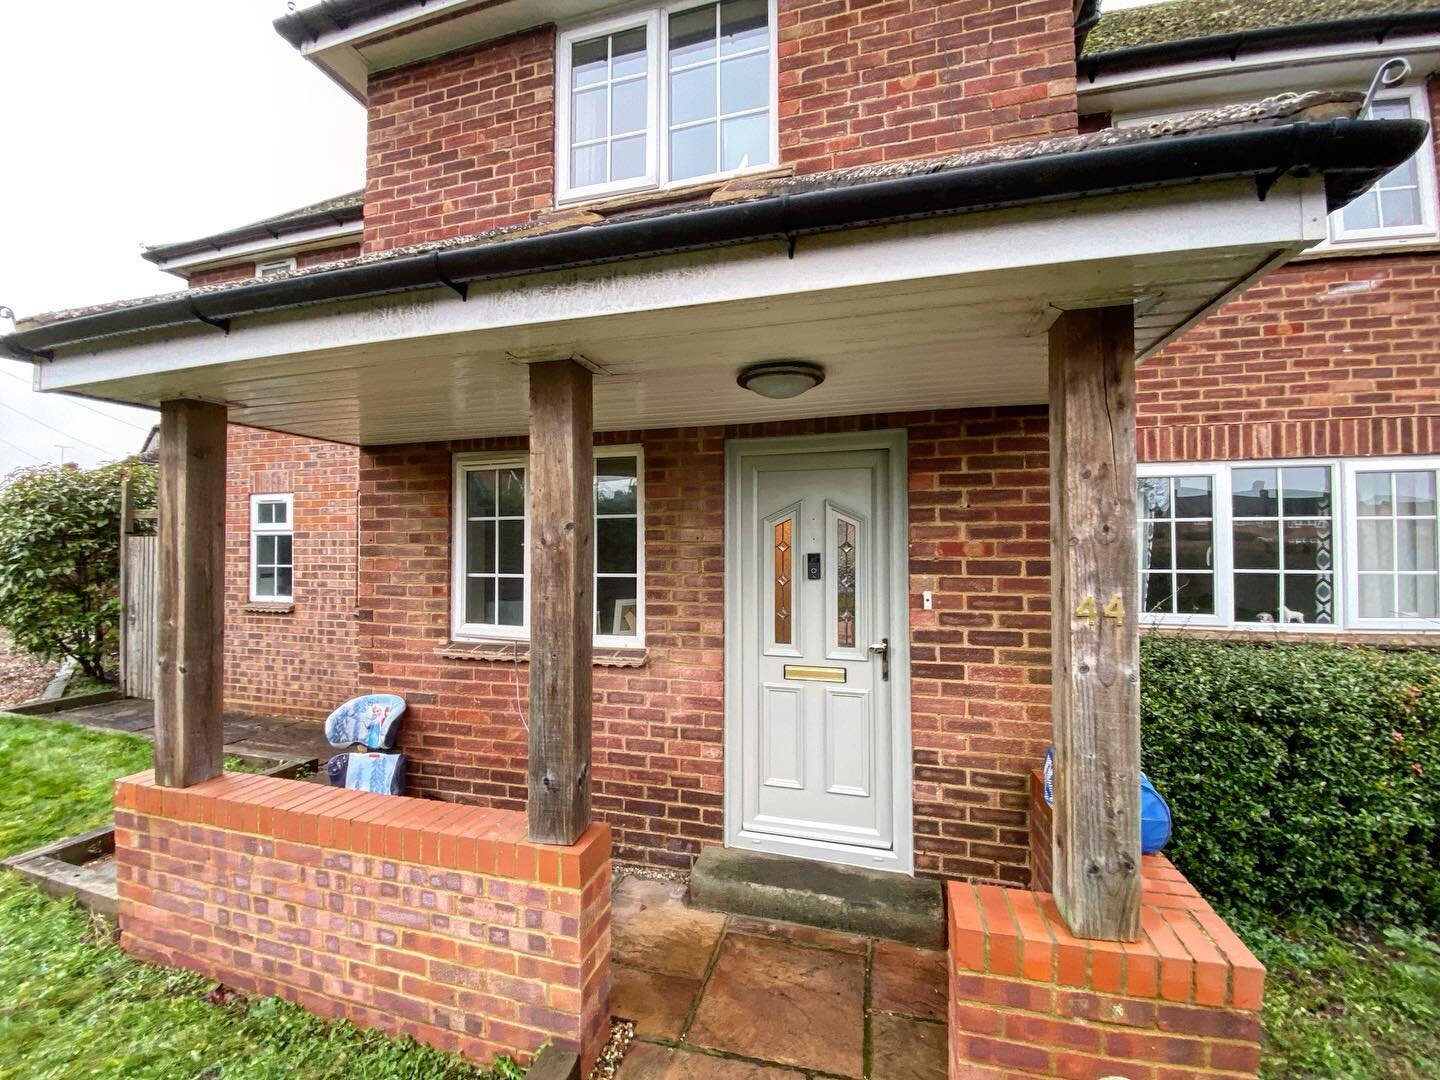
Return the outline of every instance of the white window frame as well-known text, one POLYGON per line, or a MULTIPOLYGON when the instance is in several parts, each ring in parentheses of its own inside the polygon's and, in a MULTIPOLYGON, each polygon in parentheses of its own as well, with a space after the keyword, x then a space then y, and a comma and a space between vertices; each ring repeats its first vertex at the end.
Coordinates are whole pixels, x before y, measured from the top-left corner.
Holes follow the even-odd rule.
MULTIPOLYGON (((451 632, 455 641, 484 641, 528 642, 531 587, 530 545, 531 513, 528 458, 525 453, 458 453, 453 457, 452 506, 451 632), (465 504, 466 473, 473 470, 518 467, 526 469, 523 614, 522 623, 517 626, 465 623, 465 572, 467 538, 465 504)), ((600 647, 641 648, 645 646, 646 616, 645 474, 643 448, 637 444, 595 446, 592 459, 627 457, 635 459, 637 484, 636 539, 636 636, 594 634, 593 644, 600 647)), ((592 582, 598 573, 592 564, 592 582)))
MULTIPOLYGON (((1428 131, 1413 157, 1417 165, 1418 193, 1422 219, 1420 224, 1413 226, 1348 230, 1344 227, 1343 208, 1330 214, 1328 224, 1328 239, 1312 250, 1317 251, 1396 244, 1400 245, 1432 242, 1440 238, 1440 208, 1437 204, 1436 158, 1432 131, 1428 131)), ((1407 100, 1412 118, 1429 122, 1431 114, 1427 88, 1423 85, 1383 91, 1376 95, 1376 102, 1407 100)))
MULTIPOLYGON (((1398 456, 1350 458, 1251 459, 1219 462, 1150 462, 1137 466, 1137 478, 1201 476, 1211 477, 1214 502, 1212 561, 1215 575, 1215 611, 1213 615, 1151 613, 1143 610, 1143 569, 1140 585, 1142 625, 1169 627, 1225 628, 1246 631, 1325 634, 1408 631, 1440 632, 1440 619, 1376 619, 1359 617, 1358 520, 1355 503, 1356 477, 1359 473, 1440 470, 1440 457, 1398 456), (1307 467, 1328 467, 1331 471, 1335 549, 1331 572, 1334 589, 1334 621, 1330 623, 1245 623, 1234 619, 1232 474, 1234 469, 1307 467)), ((1139 531, 1141 517, 1137 514, 1137 555, 1141 539, 1139 531)))
POLYGON ((285 273, 295 270, 297 266, 297 259, 293 256, 256 261, 255 267, 255 278, 260 279, 278 273, 285 273))
POLYGON ((646 190, 667 190, 714 182, 775 169, 779 164, 778 17, 777 0, 767 0, 769 80, 769 161, 744 168, 675 180, 670 180, 668 51, 669 23, 671 15, 707 5, 714 0, 673 0, 657 6, 643 7, 605 20, 578 25, 557 34, 556 85, 556 203, 565 204, 646 190), (571 186, 571 89, 573 43, 642 26, 647 30, 647 86, 646 171, 642 177, 578 187, 571 186))
POLYGON ((253 493, 250 497, 249 594, 251 603, 292 603, 294 596, 295 554, 293 493, 253 493), (289 535, 291 539, 291 591, 287 594, 261 595, 258 591, 258 541, 261 536, 275 536, 289 535), (286 521, 282 523, 262 523, 259 519, 260 504, 282 503, 286 508, 286 521))
MULTIPOLYGON (((1428 471, 1440 472, 1440 457, 1376 457, 1349 459, 1341 463, 1345 481, 1347 503, 1344 524, 1343 542, 1347 550, 1355 554, 1345 581, 1345 597, 1348 610, 1354 613, 1350 621, 1351 628, 1358 630, 1395 631, 1440 631, 1440 619, 1413 618, 1364 618, 1360 617, 1359 587, 1360 579, 1358 549, 1358 508, 1355 504, 1357 488, 1356 477, 1362 473, 1428 471)), ((1436 485, 1440 488, 1440 474, 1436 485)))

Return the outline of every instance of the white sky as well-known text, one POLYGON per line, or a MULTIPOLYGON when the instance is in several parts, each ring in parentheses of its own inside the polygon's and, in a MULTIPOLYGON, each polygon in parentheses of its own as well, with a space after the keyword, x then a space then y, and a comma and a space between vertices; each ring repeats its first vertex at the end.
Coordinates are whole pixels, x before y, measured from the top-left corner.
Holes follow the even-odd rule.
MULTIPOLYGON (((364 176, 364 110, 274 33, 271 21, 286 10, 283 0, 52 0, 4 5, 0 75, 0 304, 23 314, 174 290, 184 284, 139 258, 142 245, 197 237, 358 188, 364 176)), ((0 359, 0 477, 19 466, 62 459, 96 464, 138 450, 155 414, 30 391, 31 365, 0 359)))

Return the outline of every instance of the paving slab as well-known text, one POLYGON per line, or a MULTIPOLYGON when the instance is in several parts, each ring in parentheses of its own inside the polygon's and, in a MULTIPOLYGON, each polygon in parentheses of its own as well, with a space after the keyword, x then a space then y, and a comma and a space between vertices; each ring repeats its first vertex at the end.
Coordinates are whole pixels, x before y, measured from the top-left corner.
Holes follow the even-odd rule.
POLYGON ((641 1042, 631 1043, 617 1073, 618 1080, 801 1080, 803 1074, 790 1069, 723 1058, 690 1050, 662 1047, 641 1042))
POLYGON ((947 1030, 944 1025, 875 1012, 871 1019, 871 1080, 946 1080, 948 1056, 947 1047, 947 1030))
POLYGON ((701 979, 646 971, 613 961, 611 967, 611 1014, 615 1017, 634 1021, 636 1037, 678 1041, 702 984, 701 979))
POLYGON ((871 996, 871 1010, 902 1014, 938 1021, 946 1020, 948 995, 947 953, 940 950, 922 949, 887 941, 876 941, 872 957, 871 996))
POLYGON ((767 937, 844 952, 865 953, 869 940, 862 935, 846 934, 800 924, 761 919, 745 916, 731 916, 727 925, 728 931, 762 937, 767 937))
POLYGON ((686 1042, 764 1061, 848 1077, 859 1077, 863 1070, 864 999, 864 956, 735 933, 726 935, 686 1042))
POLYGON ((692 908, 684 901, 685 885, 628 876, 616 885, 612 899, 612 962, 645 971, 697 979, 706 973, 725 925, 724 915, 692 908))

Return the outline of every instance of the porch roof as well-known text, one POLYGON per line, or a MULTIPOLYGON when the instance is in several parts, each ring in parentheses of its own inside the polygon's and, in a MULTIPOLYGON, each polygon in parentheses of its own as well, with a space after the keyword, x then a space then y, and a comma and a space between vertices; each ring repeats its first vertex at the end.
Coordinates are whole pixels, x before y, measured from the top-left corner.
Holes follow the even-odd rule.
POLYGON ((63 312, 26 321, 0 348, 37 361, 37 387, 143 404, 184 396, 227 402, 232 421, 344 442, 388 443, 523 432, 525 363, 581 354, 596 372, 595 425, 610 430, 1045 400, 1045 330, 1062 309, 1134 302, 1138 354, 1150 352, 1261 273, 1325 236, 1325 216, 1409 154, 1425 132, 1418 121, 1355 121, 1356 95, 1292 95, 1144 127, 1006 147, 966 156, 732 185, 708 203, 512 229, 355 259, 255 282, 63 312), (777 355, 823 363, 834 377, 798 399, 765 402, 734 386, 738 367, 777 355))

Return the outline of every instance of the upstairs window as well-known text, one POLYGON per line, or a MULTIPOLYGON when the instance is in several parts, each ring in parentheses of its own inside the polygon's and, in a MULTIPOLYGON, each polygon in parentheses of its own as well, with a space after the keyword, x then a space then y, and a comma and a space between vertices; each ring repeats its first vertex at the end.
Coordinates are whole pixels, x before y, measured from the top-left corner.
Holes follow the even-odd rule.
POLYGON ((251 495, 251 574, 250 599, 254 602, 290 602, 293 598, 293 496, 289 494, 251 495))
POLYGON ((296 259, 292 257, 283 258, 261 261, 256 264, 256 277, 261 278, 289 272, 295 269, 297 264, 296 259))
POLYGON ((646 10, 566 32, 559 38, 559 101, 558 146, 560 199, 571 200, 723 177, 772 166, 777 159, 773 0, 722 0, 718 3, 681 3, 646 10))
MULTIPOLYGON (((1412 157, 1388 173, 1344 208, 1330 215, 1330 245, 1346 246, 1409 240, 1414 241, 1434 240, 1437 236, 1436 173, 1432 138, 1429 134, 1412 157)), ((1424 87, 1378 94, 1366 117, 1380 119, 1429 119, 1428 101, 1424 87)))

